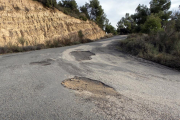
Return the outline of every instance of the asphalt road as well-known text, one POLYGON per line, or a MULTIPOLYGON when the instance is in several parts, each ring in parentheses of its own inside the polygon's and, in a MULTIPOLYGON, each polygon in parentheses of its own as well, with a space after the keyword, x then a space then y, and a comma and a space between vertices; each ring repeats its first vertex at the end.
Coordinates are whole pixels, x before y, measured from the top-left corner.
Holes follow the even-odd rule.
POLYGON ((34 51, 22 53, 2 55, 0 57, 0 120, 86 120, 84 119, 94 120, 98 119, 102 120, 107 119, 111 120, 115 119, 132 119, 161 120, 180 120, 180 72, 161 65, 128 55, 120 52, 116 50, 118 42, 127 36, 117 36, 112 38, 102 40, 95 42, 72 46, 34 51), (113 88, 118 94, 117 96, 108 94, 100 95, 88 91, 80 90, 82 91, 69 89, 61 85, 62 81, 70 78, 74 78, 76 76, 99 81, 113 88))

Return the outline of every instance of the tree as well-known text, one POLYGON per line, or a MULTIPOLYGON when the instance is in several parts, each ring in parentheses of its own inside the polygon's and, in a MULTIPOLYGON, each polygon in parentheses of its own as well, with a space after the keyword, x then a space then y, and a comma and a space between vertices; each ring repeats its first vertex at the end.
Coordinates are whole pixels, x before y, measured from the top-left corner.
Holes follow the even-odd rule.
POLYGON ((151 13, 156 14, 158 14, 162 21, 167 21, 169 19, 172 12, 167 10, 171 9, 170 8, 171 4, 171 0, 151 0, 150 3, 150 9, 151 13))
POLYGON ((144 24, 147 18, 148 15, 149 17, 150 13, 150 12, 147 6, 145 5, 140 5, 140 3, 136 9, 136 13, 133 15, 132 16, 132 17, 134 20, 138 25, 143 24, 144 24))
POLYGON ((89 19, 94 21, 95 22, 99 25, 99 27, 103 29, 105 25, 106 16, 103 9, 102 10, 102 6, 101 6, 99 1, 97 0, 90 0, 90 3, 86 3, 84 6, 80 7, 81 13, 82 11, 85 15, 86 13, 87 18, 89 18, 89 19))
POLYGON ((86 4, 80 7, 80 11, 85 14, 88 19, 90 19, 88 10, 89 6, 89 4, 87 2, 86 4))
POLYGON ((171 20, 174 20, 175 21, 175 25, 176 31, 180 32, 180 11, 173 11, 171 16, 171 20))
POLYGON ((112 26, 111 23, 107 23, 109 24, 106 24, 105 28, 105 32, 110 33, 114 34, 112 35, 117 35, 117 31, 116 31, 115 27, 112 26))
POLYGON ((69 8, 72 10, 77 10, 78 8, 78 6, 75 0, 63 0, 59 1, 58 5, 62 7, 69 8))
POLYGON ((161 30, 162 30, 161 27, 161 19, 159 17, 152 14, 149 16, 148 17, 144 25, 143 24, 143 28, 142 31, 146 33, 150 33, 151 32, 155 33, 161 30))
POLYGON ((62 11, 66 14, 71 16, 77 18, 85 20, 84 16, 81 16, 80 14, 80 10, 79 12, 78 6, 75 0, 62 0, 58 2, 58 7, 57 8, 62 11))
POLYGON ((125 17, 121 17, 123 18, 117 23, 117 32, 120 33, 121 31, 121 29, 126 29, 126 31, 129 31, 127 32, 132 33, 134 30, 136 25, 134 21, 130 15, 128 14, 130 13, 126 13, 125 17))
POLYGON ((48 7, 55 7, 57 3, 56 0, 36 0, 42 3, 48 7))
POLYGON ((176 27, 176 29, 179 33, 180 31, 180 14, 175 21, 176 21, 175 25, 176 27))
POLYGON ((145 5, 142 5, 140 3, 136 9, 136 13, 135 14, 131 16, 134 21, 136 24, 137 25, 135 29, 136 32, 140 32, 141 30, 142 25, 146 22, 147 18, 150 14, 150 12, 149 8, 145 5))

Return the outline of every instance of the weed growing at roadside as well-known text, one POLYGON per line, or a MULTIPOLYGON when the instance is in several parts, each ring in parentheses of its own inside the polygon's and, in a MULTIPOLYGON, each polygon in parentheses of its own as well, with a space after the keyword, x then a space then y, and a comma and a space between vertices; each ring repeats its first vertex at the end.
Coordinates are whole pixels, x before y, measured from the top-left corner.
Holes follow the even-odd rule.
MULTIPOLYGON (((17 40, 19 44, 23 45, 21 46, 24 47, 24 45, 26 42, 25 38, 21 37, 19 38, 17 39, 19 40, 17 40)), ((27 42, 27 44, 28 44, 28 43, 27 42)))

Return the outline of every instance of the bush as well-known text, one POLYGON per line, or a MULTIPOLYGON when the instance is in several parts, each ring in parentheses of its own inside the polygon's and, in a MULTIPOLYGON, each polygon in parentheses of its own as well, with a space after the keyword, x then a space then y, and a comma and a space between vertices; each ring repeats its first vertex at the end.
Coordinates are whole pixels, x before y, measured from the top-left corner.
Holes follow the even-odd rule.
POLYGON ((87 17, 83 15, 80 15, 79 18, 80 19, 84 21, 87 21, 87 17))
POLYGON ((81 40, 82 40, 84 36, 82 32, 82 31, 81 29, 78 33, 78 35, 80 39, 81 40))
POLYGON ((67 15, 70 13, 66 10, 62 11, 67 15))
POLYGON ((161 30, 162 30, 161 27, 161 19, 158 17, 152 14, 149 16, 148 17, 142 28, 142 30, 144 33, 148 33, 153 32, 151 33, 156 33, 161 30))
POLYGON ((148 60, 152 60, 153 61, 170 67, 175 68, 180 70, 180 33, 176 32, 172 35, 171 33, 170 35, 165 32, 167 31, 161 31, 156 34, 152 35, 138 34, 133 34, 128 36, 126 40, 120 42, 119 47, 120 45, 119 49, 124 52, 128 53, 144 58, 148 60))
POLYGON ((48 7, 55 7, 57 3, 56 0, 33 0, 36 1, 43 3, 42 4, 48 7))
POLYGON ((105 27, 105 32, 108 33, 112 33, 113 35, 117 35, 117 31, 111 24, 107 24, 105 27))

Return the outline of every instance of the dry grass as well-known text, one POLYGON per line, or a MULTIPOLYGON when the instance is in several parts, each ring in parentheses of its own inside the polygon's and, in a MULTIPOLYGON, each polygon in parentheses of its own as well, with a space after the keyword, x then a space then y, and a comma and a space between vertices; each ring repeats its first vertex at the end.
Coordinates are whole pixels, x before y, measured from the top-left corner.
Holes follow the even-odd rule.
POLYGON ((53 48, 67 46, 74 45, 82 43, 86 43, 91 42, 93 41, 89 39, 83 39, 84 34, 83 36, 82 30, 81 32, 78 33, 80 34, 71 34, 69 37, 65 36, 67 37, 56 38, 49 40, 45 41, 45 43, 44 44, 40 44, 35 40, 29 41, 22 37, 18 38, 16 42, 13 44, 10 42, 8 42, 5 46, 1 47, 0 48, 0 54, 12 53, 17 52, 24 52, 28 51, 39 50, 49 48, 53 48))

